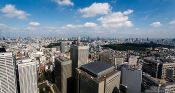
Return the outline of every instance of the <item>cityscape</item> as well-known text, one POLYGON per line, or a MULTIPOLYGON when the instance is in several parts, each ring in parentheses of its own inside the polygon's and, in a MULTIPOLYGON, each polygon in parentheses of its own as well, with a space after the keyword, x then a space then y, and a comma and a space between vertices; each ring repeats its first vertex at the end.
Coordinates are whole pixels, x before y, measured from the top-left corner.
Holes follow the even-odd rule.
POLYGON ((175 93, 175 11, 175 0, 92 0, 0 0, 0 93, 175 93))

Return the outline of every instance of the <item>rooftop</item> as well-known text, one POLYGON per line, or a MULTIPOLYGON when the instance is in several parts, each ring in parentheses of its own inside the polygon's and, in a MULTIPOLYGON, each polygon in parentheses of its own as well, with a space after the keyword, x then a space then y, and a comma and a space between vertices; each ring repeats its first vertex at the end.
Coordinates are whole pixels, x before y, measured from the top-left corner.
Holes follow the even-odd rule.
POLYGON ((63 62, 71 60, 69 58, 62 56, 58 57, 57 58, 57 59, 63 62))
POLYGON ((144 61, 147 61, 157 63, 163 64, 166 63, 173 63, 175 62, 171 59, 162 58, 154 57, 146 57, 145 56, 144 61))
POLYGON ((84 70, 86 72, 95 77, 100 77, 105 75, 113 71, 115 67, 112 65, 108 64, 98 61, 94 62, 93 62, 83 65, 82 65, 80 69, 84 70))

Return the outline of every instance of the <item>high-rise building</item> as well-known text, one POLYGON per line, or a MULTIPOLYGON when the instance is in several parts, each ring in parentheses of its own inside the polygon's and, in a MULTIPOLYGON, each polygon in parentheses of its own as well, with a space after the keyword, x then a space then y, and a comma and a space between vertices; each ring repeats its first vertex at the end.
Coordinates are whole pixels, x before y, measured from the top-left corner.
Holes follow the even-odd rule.
POLYGON ((144 62, 142 68, 143 68, 143 72, 150 74, 151 76, 156 78, 163 79, 168 79, 172 80, 170 79, 175 79, 175 65, 174 61, 163 59, 156 58, 152 57, 146 57, 145 59, 144 57, 144 62))
POLYGON ((83 65, 88 63, 89 61, 88 62, 89 52, 89 46, 83 46, 77 45, 73 45, 72 47, 71 45, 70 56, 70 57, 72 61, 72 74, 73 84, 71 85, 75 86, 72 88, 75 90, 72 90, 76 93, 78 92, 76 85, 77 87, 78 85, 78 81, 77 77, 76 68, 78 68, 83 65))
POLYGON ((60 49, 61 53, 65 53, 67 49, 66 50, 67 46, 67 42, 62 41, 60 45, 60 49))
MULTIPOLYGON (((73 71, 75 68, 79 68, 80 66, 88 63, 89 50, 89 46, 80 46, 75 45, 71 46, 71 52, 70 56, 72 61, 72 65, 73 71)), ((75 72, 73 74, 76 72, 72 71, 75 72)))
POLYGON ((55 67, 54 71, 55 79, 56 86, 59 88, 60 92, 61 93, 70 93, 71 91, 71 83, 72 69, 72 64, 71 60, 65 57, 57 57, 59 58, 55 58, 55 67))
POLYGON ((24 59, 18 62, 18 78, 20 90, 20 93, 38 93, 37 80, 37 63, 34 61, 30 59, 24 59))
POLYGON ((96 61, 98 62, 93 62, 83 65, 78 69, 77 68, 78 76, 79 84, 77 88, 78 88, 78 93, 119 93, 119 89, 120 79, 121 72, 116 70, 114 66, 113 65, 107 64, 103 62, 100 62, 96 61))
POLYGON ((126 92, 127 93, 141 93, 141 89, 142 77, 142 70, 141 69, 136 67, 132 67, 126 66, 127 67, 122 67, 121 76, 121 82, 122 84, 125 88, 124 93, 126 92), (137 83, 137 84, 134 83, 138 82, 137 83))
POLYGON ((165 79, 157 79, 153 77, 152 77, 149 75, 144 73, 143 76, 142 80, 143 86, 144 90, 145 88, 144 93, 175 93, 175 83, 173 82, 166 81, 165 79))
POLYGON ((17 93, 17 88, 16 73, 16 64, 15 59, 12 53, 13 52, 2 52, 4 53, 0 53, 0 93, 17 93))

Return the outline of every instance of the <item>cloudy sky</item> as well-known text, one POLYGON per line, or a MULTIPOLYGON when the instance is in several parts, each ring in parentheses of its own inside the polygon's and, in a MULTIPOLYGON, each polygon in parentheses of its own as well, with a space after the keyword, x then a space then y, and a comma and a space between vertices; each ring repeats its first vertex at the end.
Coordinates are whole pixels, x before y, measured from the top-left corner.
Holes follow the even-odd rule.
POLYGON ((107 37, 111 37, 126 38, 135 37, 139 38, 143 37, 158 38, 175 38, 175 0, 0 0, 0 36, 12 37, 16 37, 21 36, 21 37, 30 36, 59 36, 61 37, 74 36, 107 37))

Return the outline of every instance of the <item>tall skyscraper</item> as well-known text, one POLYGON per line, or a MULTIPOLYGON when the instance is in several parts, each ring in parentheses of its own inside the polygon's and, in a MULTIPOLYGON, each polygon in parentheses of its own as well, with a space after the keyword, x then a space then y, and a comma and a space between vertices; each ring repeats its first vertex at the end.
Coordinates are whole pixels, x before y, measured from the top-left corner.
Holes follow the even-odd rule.
POLYGON ((37 82, 37 66, 36 62, 30 59, 23 59, 25 60, 20 60, 22 61, 18 62, 18 75, 19 75, 18 77, 20 89, 20 93, 38 93, 37 82))
POLYGON ((79 84, 79 82, 77 76, 76 68, 78 68, 83 65, 88 63, 89 61, 88 62, 89 50, 89 46, 83 46, 77 45, 73 45, 72 47, 71 45, 70 56, 70 57, 72 61, 72 75, 74 89, 73 87, 74 90, 72 90, 76 93, 78 92, 77 87, 79 84))
POLYGON ((70 87, 71 83, 72 69, 72 64, 71 60, 65 57, 57 57, 59 58, 55 58, 55 67, 54 72, 56 85, 59 89, 61 93, 71 93, 71 88, 70 90, 71 86, 70 87))
POLYGON ((65 53, 66 51, 67 46, 67 42, 63 41, 62 41, 60 45, 60 49, 61 53, 65 53))
POLYGON ((121 72, 116 70, 114 66, 109 64, 107 64, 103 62, 98 62, 98 61, 96 62, 92 62, 85 65, 82 65, 78 70, 77 68, 78 76, 79 84, 77 88, 78 88, 78 93, 119 93, 119 89, 120 79, 121 72))
POLYGON ((15 67, 16 69, 16 64, 15 59, 12 53, 13 52, 3 52, 5 53, 0 53, 0 93, 17 93, 17 88, 16 75, 16 71, 15 67))
POLYGON ((89 50, 89 46, 80 46, 75 45, 71 46, 71 56, 70 54, 72 62, 72 67, 73 69, 78 68, 82 65, 89 63, 88 62, 89 50))

